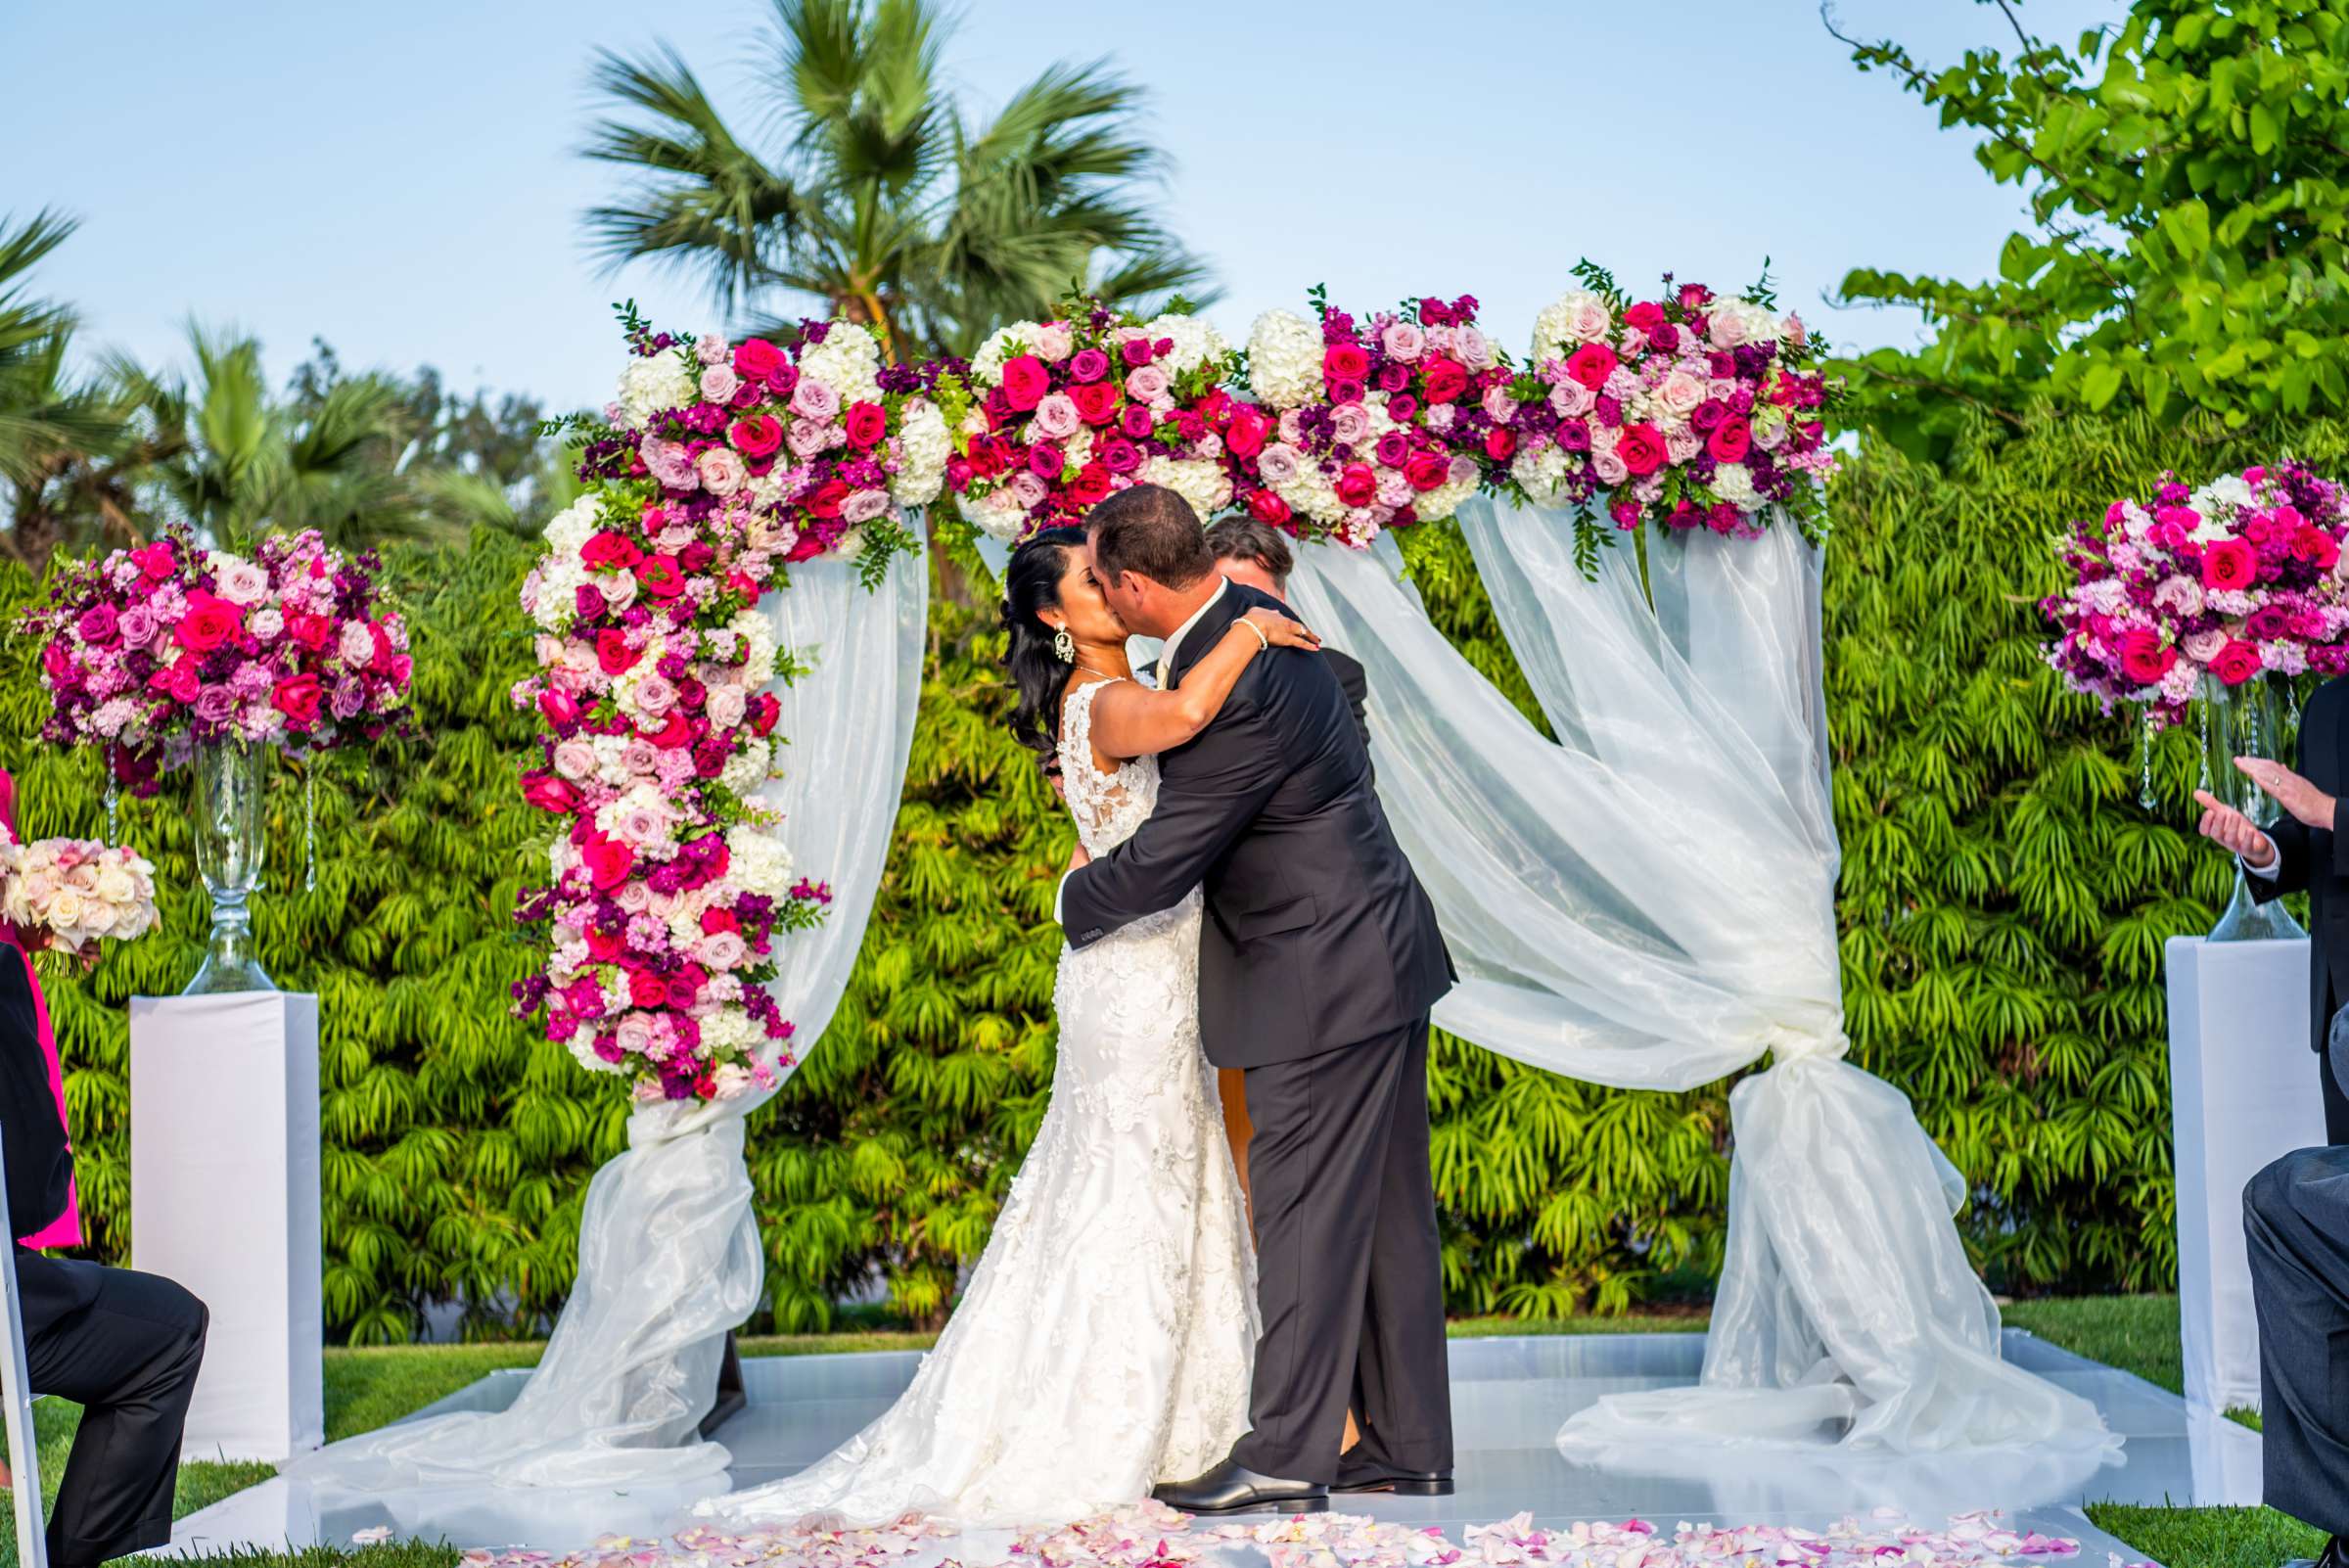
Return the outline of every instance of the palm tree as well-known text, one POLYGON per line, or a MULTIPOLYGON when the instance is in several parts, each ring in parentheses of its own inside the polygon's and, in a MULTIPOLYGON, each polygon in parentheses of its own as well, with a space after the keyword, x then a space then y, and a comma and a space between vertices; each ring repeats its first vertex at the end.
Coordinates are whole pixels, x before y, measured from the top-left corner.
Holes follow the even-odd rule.
POLYGON ((130 404, 106 380, 77 376, 71 369, 71 347, 77 320, 70 308, 26 294, 28 272, 71 234, 73 222, 44 209, 23 224, 0 214, 0 487, 6 491, 8 528, 0 545, 39 573, 55 548, 95 531, 127 539, 133 533, 130 478, 151 451, 133 423, 130 404))
POLYGON ((146 483, 158 509, 186 521, 209 538, 229 547, 244 546, 268 530, 318 529, 337 544, 361 547, 395 538, 442 535, 458 531, 426 501, 421 483, 425 471, 394 437, 398 388, 379 375, 336 379, 299 405, 273 397, 264 379, 258 341, 190 325, 194 381, 155 374, 119 356, 112 362, 112 380, 138 408, 163 454, 146 468, 146 483))
POLYGON ((940 85, 940 59, 951 25, 933 0, 774 0, 766 78, 782 109, 774 144, 764 151, 733 131, 688 65, 666 46, 641 59, 603 53, 594 80, 626 115, 595 125, 587 156, 639 171, 626 197, 586 214, 597 248, 615 265, 647 256, 699 272, 729 314, 771 302, 774 292, 815 296, 830 312, 881 328, 894 356, 968 353, 999 320, 1043 312, 1076 282, 1138 307, 1181 290, 1205 303, 1209 269, 1167 232, 1151 210, 1165 160, 1138 133, 1139 89, 1103 64, 1050 66, 984 122, 969 118, 940 85))

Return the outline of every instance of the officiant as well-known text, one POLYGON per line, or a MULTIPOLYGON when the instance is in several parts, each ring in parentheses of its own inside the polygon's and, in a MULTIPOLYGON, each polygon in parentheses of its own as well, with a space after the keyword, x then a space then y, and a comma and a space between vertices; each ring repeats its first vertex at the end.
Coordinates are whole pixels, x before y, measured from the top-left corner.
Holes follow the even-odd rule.
POLYGON ((2349 775, 2349 675, 2326 680, 2304 708, 2298 738, 2298 772, 2267 759, 2238 758, 2235 764, 2282 807, 2283 816, 2264 831, 2205 791, 2195 793, 2203 811, 2198 831, 2240 857, 2254 899, 2264 903, 2290 892, 2307 891, 2311 903, 2310 1023, 2328 1144, 2349 1144, 2349 1098, 2326 1049, 2333 1015, 2349 1002, 2349 839, 2334 832, 2336 799, 2349 775))

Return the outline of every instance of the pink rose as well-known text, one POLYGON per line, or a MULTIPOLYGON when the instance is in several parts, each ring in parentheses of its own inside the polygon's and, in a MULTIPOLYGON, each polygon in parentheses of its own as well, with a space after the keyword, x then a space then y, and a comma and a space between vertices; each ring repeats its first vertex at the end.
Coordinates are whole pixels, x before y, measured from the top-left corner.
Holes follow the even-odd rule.
POLYGON ((731 729, 741 723, 747 712, 747 696, 739 686, 726 685, 710 688, 705 699, 705 711, 713 726, 719 729, 731 729))
POLYGON ((1143 365, 1131 370, 1126 378, 1126 389, 1129 397, 1141 402, 1154 402, 1166 395, 1169 389, 1168 379, 1163 369, 1154 365, 1143 365))
POLYGON ((1381 343, 1386 354, 1392 359, 1407 362, 1416 360, 1425 347, 1425 336, 1421 329, 1413 323, 1399 320, 1388 325, 1382 332, 1381 343))
POLYGON ((839 413, 840 398, 832 389, 810 378, 803 378, 794 392, 790 404, 791 410, 804 417, 818 421, 829 421, 839 413))
POLYGON ((561 742, 552 751, 551 761, 556 770, 565 777, 576 780, 587 778, 596 771, 596 757, 592 747, 582 741, 574 739, 561 742))
POLYGON ((724 404, 730 400, 741 384, 740 379, 734 369, 722 363, 714 363, 702 372, 700 389, 704 398, 714 403, 724 404))
POLYGON ((1039 434, 1056 441, 1075 434, 1082 422, 1078 407, 1070 396, 1056 392, 1042 397, 1036 405, 1033 417, 1034 429, 1039 434))

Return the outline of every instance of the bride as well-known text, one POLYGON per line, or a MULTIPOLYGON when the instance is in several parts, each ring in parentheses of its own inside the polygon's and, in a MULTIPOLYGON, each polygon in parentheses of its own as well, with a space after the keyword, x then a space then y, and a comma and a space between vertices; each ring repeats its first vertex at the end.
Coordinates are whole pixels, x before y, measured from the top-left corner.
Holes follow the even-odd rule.
MULTIPOLYGON (((1064 1522, 1144 1499, 1157 1481, 1192 1476, 1222 1457, 1246 1428, 1257 1312, 1244 1206, 1199 1035, 1196 986, 1202 899, 1196 889, 1178 905, 1060 959, 1055 994, 1060 1038, 1049 1110, 948 1326, 898 1403, 847 1444, 800 1475, 703 1502, 697 1511, 739 1524, 820 1519, 866 1526, 917 1511, 968 1527, 1064 1522)), ((1082 530, 1039 532, 1012 555, 1003 613, 1020 736, 1057 775, 1079 832, 1081 857, 1107 853, 1150 815, 1158 788, 1156 754, 1192 739, 1218 712, 1251 660, 1270 646, 1318 646, 1303 626, 1268 610, 1252 611, 1170 692, 1135 681, 1125 657, 1127 630, 1093 582, 1082 530)))

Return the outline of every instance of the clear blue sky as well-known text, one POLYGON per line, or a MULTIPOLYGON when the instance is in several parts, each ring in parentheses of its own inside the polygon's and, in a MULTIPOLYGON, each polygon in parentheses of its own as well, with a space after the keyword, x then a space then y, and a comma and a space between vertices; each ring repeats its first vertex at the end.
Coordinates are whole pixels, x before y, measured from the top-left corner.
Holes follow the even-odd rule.
MULTIPOLYGON (((1853 264, 1983 277, 2022 210, 2017 191, 1990 183, 1970 149, 1883 74, 1860 75, 1807 0, 1205 1, 1174 8, 1099 5, 1096 0, 976 0, 947 55, 952 86, 971 105, 990 107, 1050 60, 1108 56, 1152 88, 1153 126, 1177 162, 1165 196, 1174 228, 1217 265, 1227 294, 1213 315, 1236 338, 1256 312, 1326 280, 1337 301, 1374 307, 1409 292, 1476 293, 1488 327, 1514 349, 1581 254, 1641 280, 1666 267, 1721 286, 1746 283, 1770 254, 1783 294, 1844 344, 1909 342, 1912 314, 1828 311, 1819 299, 1853 264)), ((606 0, 406 0, 391 6, 218 0, 209 6, 131 0, 101 9, 0 4, 0 53, 14 65, 0 112, 0 210, 68 209, 84 226, 38 276, 43 292, 78 301, 95 342, 174 363, 189 315, 256 332, 280 380, 321 336, 353 366, 438 365, 456 387, 525 390, 560 406, 603 401, 617 359, 607 301, 633 294, 661 320, 701 328, 716 319, 694 282, 651 267, 603 276, 581 242, 578 213, 615 190, 616 173, 576 156, 594 108, 585 83, 592 49, 673 43, 749 131, 763 111, 749 72, 765 0, 699 0, 651 8, 606 0)), ((1964 0, 1842 0, 1846 30, 1897 33, 1935 65, 1975 44, 2011 44, 1996 10, 1964 0)), ((2030 0, 2023 14, 2043 34, 2064 38, 2122 12, 2118 0, 2030 0)))

